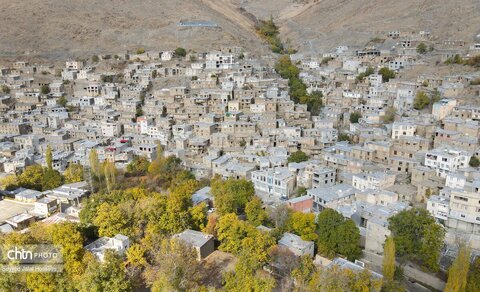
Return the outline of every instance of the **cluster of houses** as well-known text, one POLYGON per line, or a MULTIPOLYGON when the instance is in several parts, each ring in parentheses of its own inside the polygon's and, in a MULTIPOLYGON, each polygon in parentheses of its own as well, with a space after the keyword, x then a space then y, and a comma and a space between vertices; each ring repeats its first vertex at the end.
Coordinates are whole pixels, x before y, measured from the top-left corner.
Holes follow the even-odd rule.
MULTIPOLYGON (((100 161, 109 160, 122 169, 137 155, 155 160, 160 144, 164 155, 175 155, 198 178, 209 178, 215 175, 225 178, 242 178, 252 181, 257 195, 271 208, 287 203, 293 210, 316 213, 331 207, 356 223, 361 231, 363 248, 382 255, 385 238, 389 235, 388 218, 411 206, 425 207, 447 230, 447 244, 454 244, 460 239, 468 240, 473 249, 480 249, 480 170, 470 165, 472 158, 479 157, 480 107, 473 99, 480 97, 479 72, 451 75, 419 75, 412 79, 400 78, 384 79, 378 69, 386 67, 402 76, 402 71, 434 61, 442 62, 456 55, 466 59, 480 53, 480 45, 448 40, 439 42, 427 32, 394 32, 362 48, 338 47, 331 52, 315 56, 289 55, 301 70, 300 76, 309 93, 321 91, 323 107, 318 115, 312 115, 305 104, 297 104, 290 99, 288 81, 278 76, 269 57, 255 57, 237 47, 226 47, 211 52, 190 52, 183 58, 170 51, 100 56, 100 61, 67 61, 63 67, 16 62, 10 68, 0 68, 0 114, 0 171, 2 175, 18 173, 31 164, 46 164, 45 151, 48 145, 53 148, 53 167, 62 173, 70 163, 89 164, 88 155, 91 149, 97 149, 100 161), (417 92, 440 95, 427 109, 420 111, 413 109, 417 92), (302 162, 288 162, 289 155, 298 151, 304 152, 310 159, 302 162), (417 47, 421 42, 428 48, 428 60, 417 47), (385 122, 391 108, 396 112, 394 121, 385 122), (349 118, 352 113, 360 113, 359 122, 352 123, 349 118), (362 79, 357 77, 371 68, 375 71, 362 79)), ((88 193, 87 188, 66 186, 43 193, 21 190, 8 195, 18 200, 31 200, 43 216, 51 212, 50 200, 56 207, 63 200, 73 204, 88 193)), ((293 234, 286 234, 279 242, 300 255, 313 253, 313 242, 304 242, 293 234)), ((104 248, 123 249, 129 241, 120 235, 112 239, 104 239, 88 248, 101 254, 104 248)), ((177 236, 198 246, 201 258, 214 247, 201 248, 211 240, 190 230, 177 236)), ((208 190, 191 198, 198 201, 208 199, 208 190)))

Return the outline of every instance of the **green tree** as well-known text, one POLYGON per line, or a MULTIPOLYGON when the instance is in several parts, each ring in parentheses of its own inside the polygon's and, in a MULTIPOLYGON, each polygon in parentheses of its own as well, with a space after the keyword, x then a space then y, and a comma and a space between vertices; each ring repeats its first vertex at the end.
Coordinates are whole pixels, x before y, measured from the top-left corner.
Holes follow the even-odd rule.
POLYGON ((273 222, 275 227, 279 234, 281 234, 287 231, 288 231, 291 214, 293 213, 292 209, 291 209, 285 204, 281 204, 272 210, 270 214, 271 221, 273 222))
POLYGON ((359 119, 363 117, 362 116, 360 112, 356 111, 352 113, 351 112, 349 119, 350 123, 358 123, 359 119))
POLYGON ((426 44, 422 42, 419 44, 418 44, 416 48, 417 52, 417 53, 421 54, 425 54, 426 53, 428 49, 426 44))
POLYGON ((2 85, 1 88, 3 93, 6 94, 10 94, 10 88, 6 85, 2 85))
POLYGON ((456 292, 465 291, 467 284, 467 279, 469 271, 470 263, 470 250, 465 244, 459 249, 459 253, 449 269, 448 274, 448 280, 445 287, 444 291, 449 292, 456 292))
POLYGON ((126 253, 126 266, 128 266, 138 268, 144 268, 147 264, 146 257, 145 259, 146 254, 146 250, 145 247, 140 244, 132 244, 128 249, 126 253))
POLYGON ((396 109, 393 107, 388 107, 385 112, 385 116, 383 118, 383 122, 386 124, 391 123, 395 121, 396 109))
POLYGON ((418 91, 414 99, 413 107, 417 110, 421 110, 428 106, 430 104, 430 100, 428 96, 425 92, 421 91, 418 91))
POLYGON ((56 170, 47 168, 44 172, 42 178, 42 183, 41 181, 43 191, 48 190, 50 190, 58 187, 62 185, 63 183, 63 176, 56 170))
POLYGON ((199 231, 203 230, 206 226, 207 222, 207 205, 203 202, 199 204, 190 208, 189 210, 192 222, 192 228, 199 231))
POLYGON ((422 263, 428 268, 433 271, 438 271, 439 267, 440 256, 440 251, 443 245, 443 241, 438 240, 439 237, 443 239, 445 232, 442 226, 438 224, 436 224, 425 230, 421 247, 420 252, 422 263))
MULTIPOLYGON (((276 72, 283 78, 289 80, 289 92, 291 99, 295 102, 299 102, 301 98, 307 96, 306 86, 303 82, 299 77, 300 69, 294 64, 292 62, 288 55, 284 55, 279 58, 275 66, 276 72)), ((315 97, 311 100, 316 100, 316 95, 315 97)))
POLYGON ((132 160, 127 166, 127 171, 129 174, 136 175, 145 175, 148 171, 148 166, 149 168, 150 163, 146 157, 142 156, 135 156, 132 160))
POLYGON ((145 49, 143 48, 137 48, 135 53, 138 54, 144 54, 145 53, 145 49))
POLYGON ((344 255, 350 260, 356 260, 361 254, 361 250, 359 245, 360 235, 359 229, 351 219, 346 219, 338 212, 332 209, 325 209, 319 214, 317 222, 318 226, 318 252, 323 255, 332 258, 338 253, 344 255))
POLYGON ((84 239, 79 229, 79 225, 68 222, 55 224, 48 228, 42 226, 41 231, 47 230, 47 231, 51 237, 51 242, 56 245, 61 247, 61 251, 64 262, 66 272, 67 272, 69 279, 75 280, 82 274, 83 274, 86 268, 83 261, 85 251, 83 247, 84 239))
POLYGON ((44 273, 30 273, 26 274, 26 285, 30 291, 34 291, 53 292, 58 290, 59 289, 58 284, 59 286, 58 280, 59 280, 54 274, 44 273))
POLYGON ((46 160, 47 168, 50 170, 54 169, 53 168, 53 160, 52 149, 50 145, 48 145, 46 151, 46 160))
POLYGON ((308 283, 310 282, 313 276, 316 271, 316 268, 311 257, 307 255, 305 255, 301 257, 299 265, 292 271, 291 275, 295 281, 296 285, 299 289, 299 291, 308 291, 307 288, 308 283))
POLYGON ((258 34, 269 43, 272 52, 280 54, 286 52, 279 36, 279 29, 274 22, 272 17, 268 20, 260 20, 256 28, 257 34, 258 34))
POLYGON ((275 238, 268 232, 260 231, 254 228, 247 234, 249 235, 241 241, 242 248, 240 252, 240 257, 244 259, 245 265, 246 268, 252 271, 262 267, 269 259, 269 252, 272 246, 274 246, 276 242, 275 238))
POLYGON ((218 239, 221 243, 219 249, 226 252, 230 252, 235 254, 239 254, 242 248, 242 240, 247 237, 250 232, 253 232, 254 227, 238 219, 236 214, 230 213, 221 217, 218 221, 216 228, 217 235, 218 239))
POLYGON ((369 270, 365 269, 359 272, 349 269, 345 269, 336 265, 330 268, 325 268, 321 269, 314 274, 309 284, 308 291, 380 291, 382 284, 382 280, 374 278, 369 270))
POLYGON ((257 226, 263 224, 267 218, 267 214, 263 208, 262 206, 262 202, 259 198, 255 196, 251 201, 247 203, 245 207, 245 211, 247 219, 252 225, 257 226))
POLYGON ((190 180, 185 182, 178 186, 172 189, 168 197, 167 203, 166 210, 162 219, 164 231, 168 234, 173 234, 178 233, 190 227, 191 223, 191 216, 189 212, 189 209, 192 205, 191 197, 192 195, 198 187, 198 183, 194 180, 190 180))
POLYGON ((89 162, 92 174, 98 177, 101 173, 101 168, 98 156, 96 149, 91 149, 89 153, 89 162))
POLYGON ((93 224, 98 227, 98 234, 101 236, 105 236, 112 237, 118 234, 122 234, 128 236, 131 232, 131 220, 130 216, 126 210, 118 205, 113 204, 109 203, 102 203, 98 208, 96 212, 96 216, 93 221, 93 224))
POLYGON ((99 62, 99 58, 98 55, 93 55, 91 59, 93 63, 98 63, 99 62))
POLYGON ((83 171, 83 167, 81 164, 75 163, 70 163, 66 170, 65 169, 64 175, 65 183, 73 183, 82 181, 84 176, 83 171))
POLYGON ((187 52, 186 51, 184 48, 180 47, 179 47, 175 49, 174 54, 175 56, 180 57, 185 57, 187 52))
POLYGON ((59 106, 66 107, 68 102, 67 98, 63 95, 57 100, 57 103, 59 106))
POLYGON ((297 191, 296 192, 296 197, 300 197, 306 195, 307 193, 307 188, 306 188, 302 186, 303 187, 298 187, 297 191))
POLYGON ((350 142, 350 138, 348 134, 346 133, 339 133, 338 137, 338 141, 346 141, 350 142))
POLYGON ((42 85, 40 88, 40 93, 45 95, 50 93, 51 91, 49 85, 42 85))
POLYGON ((391 79, 395 78, 395 72, 391 70, 386 67, 382 67, 378 72, 382 77, 383 82, 387 82, 391 79))
POLYGON ((36 165, 27 166, 23 172, 19 175, 18 180, 18 186, 26 188, 33 189, 40 191, 42 190, 42 181, 44 173, 44 169, 39 165, 34 164, 36 165))
POLYGON ((153 260, 151 264, 148 264, 144 274, 147 284, 154 291, 198 291, 201 272, 201 268, 200 264, 197 260, 197 253, 195 249, 179 240, 171 239, 160 239, 154 241, 153 247, 146 252, 152 255, 153 260))
POLYGON ((290 155, 287 160, 288 160, 289 163, 296 162, 294 163, 298 163, 306 161, 309 159, 307 155, 302 151, 299 150, 291 154, 290 155))
POLYGON ((221 215, 229 213, 234 213, 245 208, 245 206, 251 199, 254 195, 255 191, 252 182, 248 181, 244 179, 231 179, 225 180, 213 179, 211 185, 211 190, 214 197, 214 204, 216 208, 218 213, 221 215))
POLYGON ((315 91, 306 96, 306 100, 300 98, 300 103, 305 104, 307 104, 307 108, 311 113, 311 114, 315 116, 320 114, 321 109, 323 105, 322 99, 324 94, 320 91, 315 91))
POLYGON ((477 257, 473 264, 470 265, 470 271, 469 271, 467 279, 466 292, 473 292, 480 291, 480 257, 477 257))
POLYGON ((439 88, 435 88, 432 94, 431 95, 431 104, 435 103, 439 101, 440 101, 441 97, 441 94, 439 90, 437 89, 439 88))
POLYGON ((141 105, 139 105, 138 107, 137 105, 135 116, 138 117, 143 116, 144 114, 143 110, 141 105))
POLYGON ((469 161, 469 165, 472 167, 479 167, 480 165, 480 160, 477 156, 473 155, 473 157, 472 155, 469 161))
POLYGON ((355 224, 351 219, 346 219, 338 228, 337 241, 338 239, 337 246, 337 252, 342 255, 346 256, 351 262, 361 257, 362 253, 361 249, 359 245, 360 239, 360 232, 358 228, 355 224))
POLYGON ((78 285, 78 290, 82 292, 93 291, 112 291, 123 292, 132 291, 132 284, 124 271, 121 257, 113 251, 107 251, 105 255, 105 259, 102 263, 94 262, 89 264, 78 285))
POLYGON ((103 171, 108 192, 110 193, 116 183, 117 170, 114 163, 109 161, 105 161, 103 167, 103 171))
POLYGON ((18 180, 16 176, 14 175, 8 175, 1 179, 0 180, 0 189, 3 190, 12 190, 16 189, 18 184, 18 180))
MULTIPOLYGON (((476 55, 469 58, 466 62, 467 65, 477 68, 480 68, 480 55, 476 55)), ((461 58, 462 57, 458 56, 460 63, 462 62, 461 58)))
POLYGON ((246 291, 255 292, 268 292, 272 291, 275 286, 275 280, 272 278, 267 276, 263 276, 259 273, 257 273, 246 268, 245 259, 241 258, 237 264, 236 264, 234 272, 228 272, 224 274, 225 281, 225 285, 224 287, 225 291, 236 292, 242 292, 246 291))
POLYGON ((315 241, 318 237, 315 231, 316 231, 315 215, 313 213, 293 212, 290 218, 289 226, 292 231, 296 234, 300 236, 304 240, 311 241, 315 241))
POLYGON ((375 72, 374 68, 369 66, 366 70, 365 72, 361 73, 356 77, 356 81, 358 82, 362 81, 367 77, 375 73, 375 72))
POLYGON ((434 271, 438 270, 438 262, 440 258, 440 250, 443 244, 445 232, 441 226, 436 223, 434 219, 426 209, 418 208, 413 208, 408 210, 404 210, 393 216, 388 219, 389 223, 389 228, 392 232, 394 237, 396 253, 399 257, 415 258, 419 259, 428 268, 434 271))
POLYGON ((383 272, 384 280, 387 282, 392 282, 394 278, 395 270, 395 244, 394 240, 392 236, 390 236, 386 239, 384 247, 383 266, 383 272))

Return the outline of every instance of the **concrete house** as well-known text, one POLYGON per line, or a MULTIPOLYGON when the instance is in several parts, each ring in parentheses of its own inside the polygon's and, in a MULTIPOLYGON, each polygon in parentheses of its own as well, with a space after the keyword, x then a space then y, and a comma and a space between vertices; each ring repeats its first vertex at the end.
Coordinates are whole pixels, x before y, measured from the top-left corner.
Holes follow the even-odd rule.
POLYGON ((296 184, 296 178, 295 174, 291 172, 288 168, 284 167, 280 167, 276 168, 271 168, 264 170, 260 170, 252 172, 252 181, 254 185, 256 193, 262 195, 275 198, 276 199, 287 199, 294 193, 294 189, 296 184))
POLYGON ((112 250, 122 255, 126 252, 130 245, 129 239, 126 235, 118 234, 113 237, 102 237, 84 247, 87 250, 93 253, 100 261, 104 261, 105 254, 107 250, 112 250))
POLYGON ((278 244, 279 246, 287 249, 293 253, 295 255, 300 257, 306 255, 307 255, 313 258, 314 254, 314 242, 312 241, 305 241, 303 240, 298 236, 294 234, 290 233, 284 233, 282 237, 279 241, 278 244))
POLYGON ((205 258, 209 255, 214 251, 214 239, 212 235, 197 231, 188 229, 180 233, 173 236, 173 237, 178 239, 191 246, 197 251, 198 256, 198 260, 201 260, 205 258))

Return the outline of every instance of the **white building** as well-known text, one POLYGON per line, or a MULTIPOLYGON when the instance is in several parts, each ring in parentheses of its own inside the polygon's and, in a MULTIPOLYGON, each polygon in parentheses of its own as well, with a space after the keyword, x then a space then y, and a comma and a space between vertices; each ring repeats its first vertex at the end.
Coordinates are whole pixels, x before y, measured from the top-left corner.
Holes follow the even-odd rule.
POLYGON ((318 188, 307 190, 307 195, 313 198, 313 208, 316 210, 321 211, 326 208, 336 208, 340 205, 350 202, 354 199, 355 195, 355 189, 349 185, 345 184, 338 184, 330 187, 318 188))
POLYGON ((425 165, 432 168, 436 170, 437 176, 446 177, 447 173, 455 171, 459 169, 468 167, 471 156, 472 155, 464 151, 448 149, 449 148, 438 148, 428 151, 425 155, 425 165))
POLYGON ((103 136, 106 137, 116 137, 120 136, 122 132, 121 130, 122 128, 120 123, 116 122, 103 121, 102 123, 101 121, 101 131, 103 136))
POLYGON ((375 173, 363 174, 354 174, 352 178, 352 184, 355 188, 360 190, 373 189, 384 189, 394 185, 396 175, 384 172, 373 172, 375 173))
POLYGON ((254 185, 256 192, 260 194, 266 194, 272 197, 284 199, 288 199, 293 192, 295 187, 296 178, 295 174, 291 172, 285 167, 279 167, 277 168, 271 168, 264 170, 260 170, 252 172, 252 181, 254 185))
POLYGON ((392 126, 392 139, 398 139, 401 137, 413 137, 415 134, 417 126, 414 123, 410 122, 400 121, 398 122, 394 122, 392 126))
POLYGON ((123 255, 129 247, 129 239, 126 235, 118 234, 116 236, 111 238, 109 237, 102 237, 95 241, 85 246, 85 249, 93 253, 100 261, 104 261, 105 254, 107 250, 112 250, 119 253, 119 254, 123 255))

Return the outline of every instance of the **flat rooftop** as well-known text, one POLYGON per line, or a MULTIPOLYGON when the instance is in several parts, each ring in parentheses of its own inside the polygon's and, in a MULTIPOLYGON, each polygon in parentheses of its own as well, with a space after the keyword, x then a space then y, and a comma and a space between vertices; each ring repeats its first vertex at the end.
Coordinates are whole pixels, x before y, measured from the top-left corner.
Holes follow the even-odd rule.
POLYGON ((30 211, 34 209, 34 203, 23 203, 17 202, 10 200, 0 200, 0 223, 4 222, 8 219, 20 214, 30 211))

